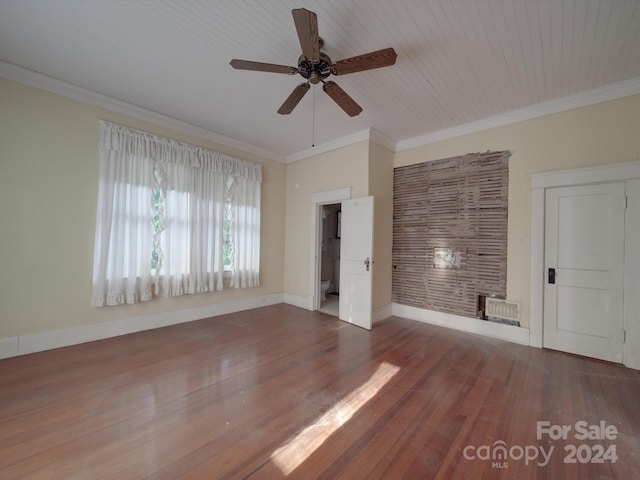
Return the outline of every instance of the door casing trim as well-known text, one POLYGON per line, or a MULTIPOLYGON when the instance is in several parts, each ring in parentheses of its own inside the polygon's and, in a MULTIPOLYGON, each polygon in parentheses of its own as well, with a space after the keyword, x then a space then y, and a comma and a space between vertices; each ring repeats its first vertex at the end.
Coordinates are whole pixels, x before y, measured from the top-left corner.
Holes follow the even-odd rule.
POLYGON ((531 236, 530 259, 530 306, 529 345, 542 349, 543 343, 544 269, 544 259, 545 209, 545 194, 547 188, 584 185, 598 183, 625 181, 640 178, 640 161, 630 162, 535 174, 530 175, 531 191, 531 236))
POLYGON ((351 187, 344 187, 320 192, 315 192, 311 194, 311 227, 310 238, 311 242, 310 251, 311 252, 310 259, 309 293, 311 310, 314 311, 320 309, 320 283, 319 278, 321 255, 321 235, 322 231, 321 222, 321 206, 326 205, 340 203, 345 200, 351 199, 351 187))

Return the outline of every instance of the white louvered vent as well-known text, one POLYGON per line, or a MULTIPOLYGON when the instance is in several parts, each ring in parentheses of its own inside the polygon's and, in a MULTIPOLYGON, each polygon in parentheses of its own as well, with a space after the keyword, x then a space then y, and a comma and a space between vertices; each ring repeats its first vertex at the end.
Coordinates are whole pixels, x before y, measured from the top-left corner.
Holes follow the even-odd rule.
POLYGON ((507 320, 518 321, 519 319, 519 304, 501 299, 487 297, 485 305, 485 314, 489 317, 493 317, 507 320))

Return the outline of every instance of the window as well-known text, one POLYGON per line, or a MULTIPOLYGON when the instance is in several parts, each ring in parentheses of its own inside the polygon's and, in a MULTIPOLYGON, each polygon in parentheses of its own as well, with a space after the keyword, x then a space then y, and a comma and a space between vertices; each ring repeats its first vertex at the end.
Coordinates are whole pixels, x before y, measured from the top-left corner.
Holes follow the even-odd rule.
POLYGON ((225 211, 226 219, 225 217, 224 238, 224 264, 225 270, 230 270, 232 262, 232 256, 233 252, 231 236, 231 227, 232 223, 231 212, 231 202, 227 201, 225 204, 225 211))
POLYGON ((187 144, 101 121, 100 154, 100 180, 96 232, 92 305, 101 306, 150 300, 156 294, 171 296, 222 290, 225 269, 231 275, 229 286, 246 288, 259 285, 260 211, 261 166, 187 144))
MULTIPOLYGON (((223 263, 225 271, 230 271, 232 263, 232 255, 233 251, 231 237, 231 227, 232 223, 231 216, 231 202, 228 198, 224 204, 225 217, 223 234, 224 238, 223 263)), ((160 215, 159 211, 160 205, 160 190, 156 188, 153 192, 152 210, 154 214, 152 218, 154 235, 160 234, 160 215)), ((151 272, 155 276, 158 263, 159 249, 159 244, 157 238, 154 238, 152 243, 151 260, 151 272)))
POLYGON ((152 244, 151 261, 151 270, 154 275, 158 264, 158 254, 159 256, 158 247, 159 247, 157 238, 154 237, 159 234, 160 230, 160 223, 161 219, 159 210, 160 206, 160 197, 161 191, 158 189, 153 190, 152 210, 153 214, 152 219, 154 236, 152 244))

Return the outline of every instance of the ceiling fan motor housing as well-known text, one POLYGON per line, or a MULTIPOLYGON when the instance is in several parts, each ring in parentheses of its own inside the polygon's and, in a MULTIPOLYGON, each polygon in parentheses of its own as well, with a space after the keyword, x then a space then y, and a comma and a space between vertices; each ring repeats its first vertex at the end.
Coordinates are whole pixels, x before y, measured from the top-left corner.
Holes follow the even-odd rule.
POLYGON ((328 77, 331 73, 332 62, 329 56, 322 52, 320 52, 318 61, 314 62, 303 55, 300 56, 298 62, 298 71, 302 77, 308 80, 311 84, 316 84, 328 77))

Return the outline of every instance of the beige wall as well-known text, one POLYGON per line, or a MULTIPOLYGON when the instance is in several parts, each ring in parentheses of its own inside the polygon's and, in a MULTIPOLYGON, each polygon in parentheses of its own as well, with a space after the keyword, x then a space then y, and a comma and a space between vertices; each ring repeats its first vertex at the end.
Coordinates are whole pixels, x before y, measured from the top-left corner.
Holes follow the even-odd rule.
POLYGON ((369 156, 369 195, 375 196, 374 213, 374 256, 373 279, 373 309, 391 304, 392 256, 393 228, 393 179, 394 153, 379 144, 371 142, 369 156))
POLYGON ((351 197, 356 198, 371 195, 375 197, 373 291, 373 309, 389 305, 391 301, 391 274, 393 171, 394 153, 375 142, 364 141, 356 144, 338 149, 287 165, 287 202, 285 272, 285 292, 308 299, 310 295, 310 263, 313 251, 310 235, 312 224, 312 209, 311 194, 345 187, 351 187, 351 197))
POLYGON ((184 309, 282 292, 284 283, 285 165, 238 151, 74 100, 6 80, 0 80, 0 338, 23 335, 184 309), (261 287, 253 289, 233 289, 215 293, 156 299, 135 305, 95 308, 90 307, 93 250, 98 182, 98 124, 99 118, 170 137, 263 164, 262 205, 261 287))
POLYGON ((391 302, 392 168, 472 152, 510 149, 513 153, 510 162, 508 272, 508 299, 522 303, 524 327, 529 323, 530 174, 541 172, 640 159, 640 95, 629 97, 459 137, 395 153, 368 140, 287 165, 257 157, 77 101, 2 79, 0 83, 0 338, 10 337, 178 310, 281 292, 308 298, 311 249, 311 193, 351 186, 353 197, 376 195, 374 308, 391 302), (258 289, 235 290, 167 299, 163 298, 130 306, 90 308, 93 244, 98 175, 97 139, 99 118, 142 129, 264 164, 261 285, 258 289))
POLYGON ((530 185, 529 174, 636 160, 640 159, 640 95, 637 95, 556 114, 463 136, 399 152, 395 156, 395 166, 401 166, 474 152, 481 152, 489 150, 511 150, 513 154, 510 161, 507 290, 508 300, 521 302, 523 326, 529 326, 530 200, 530 185))
POLYGON ((311 194, 350 186, 352 198, 368 195, 369 162, 369 142, 365 141, 292 163, 287 165, 286 186, 285 293, 307 298, 310 294, 310 259, 313 254, 311 244, 311 194))

